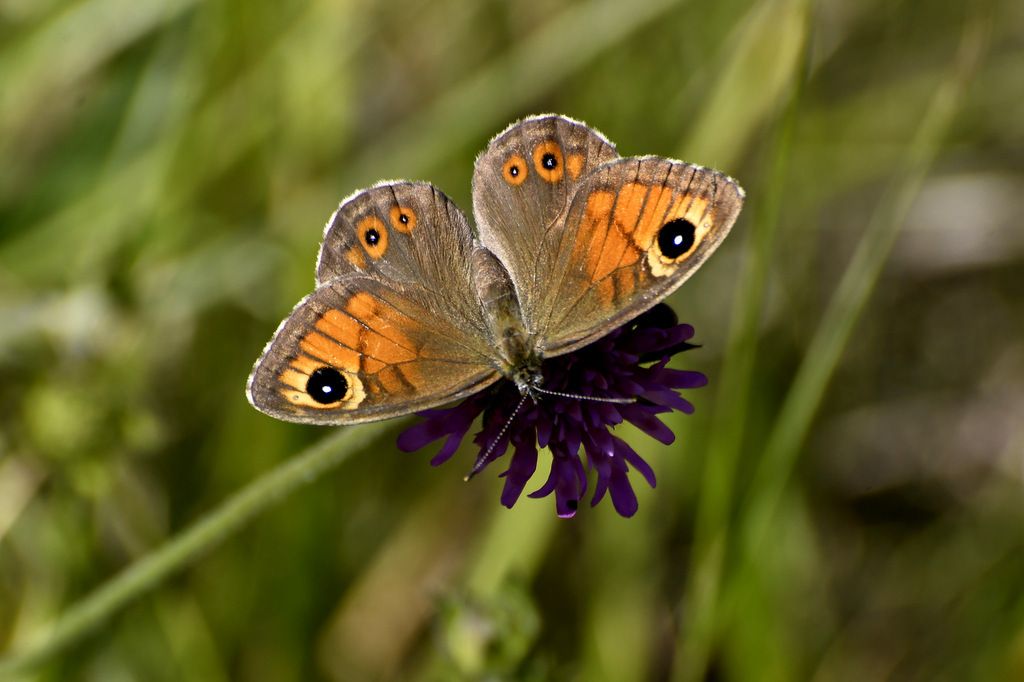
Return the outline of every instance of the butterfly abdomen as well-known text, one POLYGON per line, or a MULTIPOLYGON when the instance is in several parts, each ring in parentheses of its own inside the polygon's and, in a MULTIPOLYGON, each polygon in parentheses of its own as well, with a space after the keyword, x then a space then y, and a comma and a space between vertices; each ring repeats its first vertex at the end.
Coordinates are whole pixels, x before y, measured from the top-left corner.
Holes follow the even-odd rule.
POLYGON ((494 254, 481 244, 476 244, 473 253, 473 272, 474 282, 489 328, 494 346, 498 350, 497 367, 506 378, 512 379, 524 392, 528 387, 537 385, 540 380, 540 357, 531 334, 525 328, 516 290, 506 269, 494 254))

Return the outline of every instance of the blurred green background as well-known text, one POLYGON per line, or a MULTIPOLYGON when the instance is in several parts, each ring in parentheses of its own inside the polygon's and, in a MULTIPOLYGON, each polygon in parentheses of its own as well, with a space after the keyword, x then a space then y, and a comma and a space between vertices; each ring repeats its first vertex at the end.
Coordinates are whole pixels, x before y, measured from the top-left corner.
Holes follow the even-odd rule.
POLYGON ((406 421, 185 567, 28 675, 38 680, 1020 680, 1024 671, 1024 3, 854 0, 479 2, 434 1, 241 3, 228 0, 0 0, 0 652, 24 652, 71 605, 222 503, 229 495, 333 431, 273 421, 250 408, 242 393, 249 370, 281 318, 310 290, 321 228, 341 198, 382 178, 429 179, 469 212, 472 161, 491 136, 521 116, 552 111, 583 119, 617 143, 620 153, 676 156, 732 174, 749 192, 745 211, 722 249, 670 301, 704 347, 677 358, 675 365, 707 373, 710 387, 687 393, 698 413, 670 421, 679 438, 671 447, 626 434, 659 475, 654 492, 634 476, 641 509, 633 519, 619 519, 608 501, 567 521, 555 518, 553 499, 521 500, 511 512, 498 505, 500 461, 465 485, 475 453, 467 447, 442 468, 429 467, 430 452, 399 454, 392 443, 406 421))

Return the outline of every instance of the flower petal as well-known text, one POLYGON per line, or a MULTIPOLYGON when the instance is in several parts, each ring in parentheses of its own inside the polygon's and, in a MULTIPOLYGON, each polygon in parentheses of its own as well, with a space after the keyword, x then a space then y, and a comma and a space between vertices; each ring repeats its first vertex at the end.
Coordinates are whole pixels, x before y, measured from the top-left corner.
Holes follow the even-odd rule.
POLYGON ((531 436, 528 442, 524 442, 517 446, 512 456, 509 468, 500 475, 506 478, 501 495, 501 504, 508 508, 512 507, 520 496, 526 484, 533 475, 536 469, 538 452, 531 436))
POLYGON ((661 443, 671 444, 676 436, 657 415, 676 410, 692 414, 694 406, 677 391, 706 385, 707 379, 702 373, 667 368, 671 355, 697 346, 687 342, 693 335, 693 327, 677 324, 674 311, 661 304, 588 346, 568 354, 545 359, 541 368, 545 393, 540 399, 522 398, 514 382, 502 381, 455 407, 424 412, 425 421, 410 428, 399 437, 399 447, 407 452, 444 438, 444 442, 431 463, 446 461, 456 450, 476 418, 483 412, 484 425, 473 439, 481 451, 474 473, 505 454, 511 444, 513 450, 508 468, 500 475, 505 478, 500 502, 507 507, 513 506, 536 471, 539 448, 547 447, 552 454, 551 468, 545 483, 528 497, 543 497, 554 493, 557 514, 563 517, 573 516, 589 485, 584 460, 597 477, 590 505, 594 506, 609 494, 617 513, 629 517, 637 512, 638 502, 628 476, 634 469, 653 487, 657 484, 652 467, 623 440, 609 430, 626 421, 661 443), (587 401, 587 397, 608 398, 622 402, 587 401))

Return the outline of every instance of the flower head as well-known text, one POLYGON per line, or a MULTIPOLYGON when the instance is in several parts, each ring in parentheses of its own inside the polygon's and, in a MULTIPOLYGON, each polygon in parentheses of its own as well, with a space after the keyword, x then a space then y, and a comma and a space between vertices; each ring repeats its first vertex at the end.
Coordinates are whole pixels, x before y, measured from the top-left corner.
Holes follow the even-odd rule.
POLYGON ((473 470, 474 474, 504 455, 511 443, 513 449, 500 502, 511 509, 537 468, 538 447, 547 447, 553 456, 548 480, 528 497, 539 498, 554 493, 557 513, 562 517, 573 517, 589 483, 580 450, 597 476, 591 507, 609 493, 615 510, 624 517, 632 516, 639 506, 627 475, 631 466, 653 487, 657 484, 652 468, 624 441, 610 432, 610 427, 627 421, 665 445, 673 442, 675 435, 656 415, 676 410, 691 414, 695 408, 676 391, 704 386, 708 382, 702 373, 666 368, 672 354, 695 347, 687 342, 693 336, 693 327, 678 323, 674 313, 667 305, 661 304, 588 346, 561 356, 545 359, 542 365, 544 394, 537 399, 521 397, 516 385, 506 379, 450 408, 430 410, 420 414, 427 419, 400 434, 397 446, 408 453, 445 437, 444 445, 430 463, 437 466, 451 458, 479 414, 483 413, 483 427, 472 440, 481 450, 473 470))

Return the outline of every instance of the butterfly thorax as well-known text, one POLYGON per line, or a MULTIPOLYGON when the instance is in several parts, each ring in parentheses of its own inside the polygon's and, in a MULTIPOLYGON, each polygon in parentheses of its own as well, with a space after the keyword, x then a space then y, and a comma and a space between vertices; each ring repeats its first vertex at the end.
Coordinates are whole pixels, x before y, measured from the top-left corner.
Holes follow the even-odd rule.
POLYGON ((541 359, 532 334, 525 328, 515 288, 507 271, 498 259, 484 246, 476 244, 473 255, 473 275, 475 284, 490 330, 491 336, 498 351, 497 367, 505 377, 513 381, 523 395, 533 395, 542 382, 541 359))
POLYGON ((505 329, 505 338, 500 346, 502 355, 503 365, 500 369, 504 375, 516 384, 521 394, 532 397, 537 397, 535 389, 541 385, 543 381, 540 356, 529 342, 528 338, 521 330, 510 326, 505 329))

